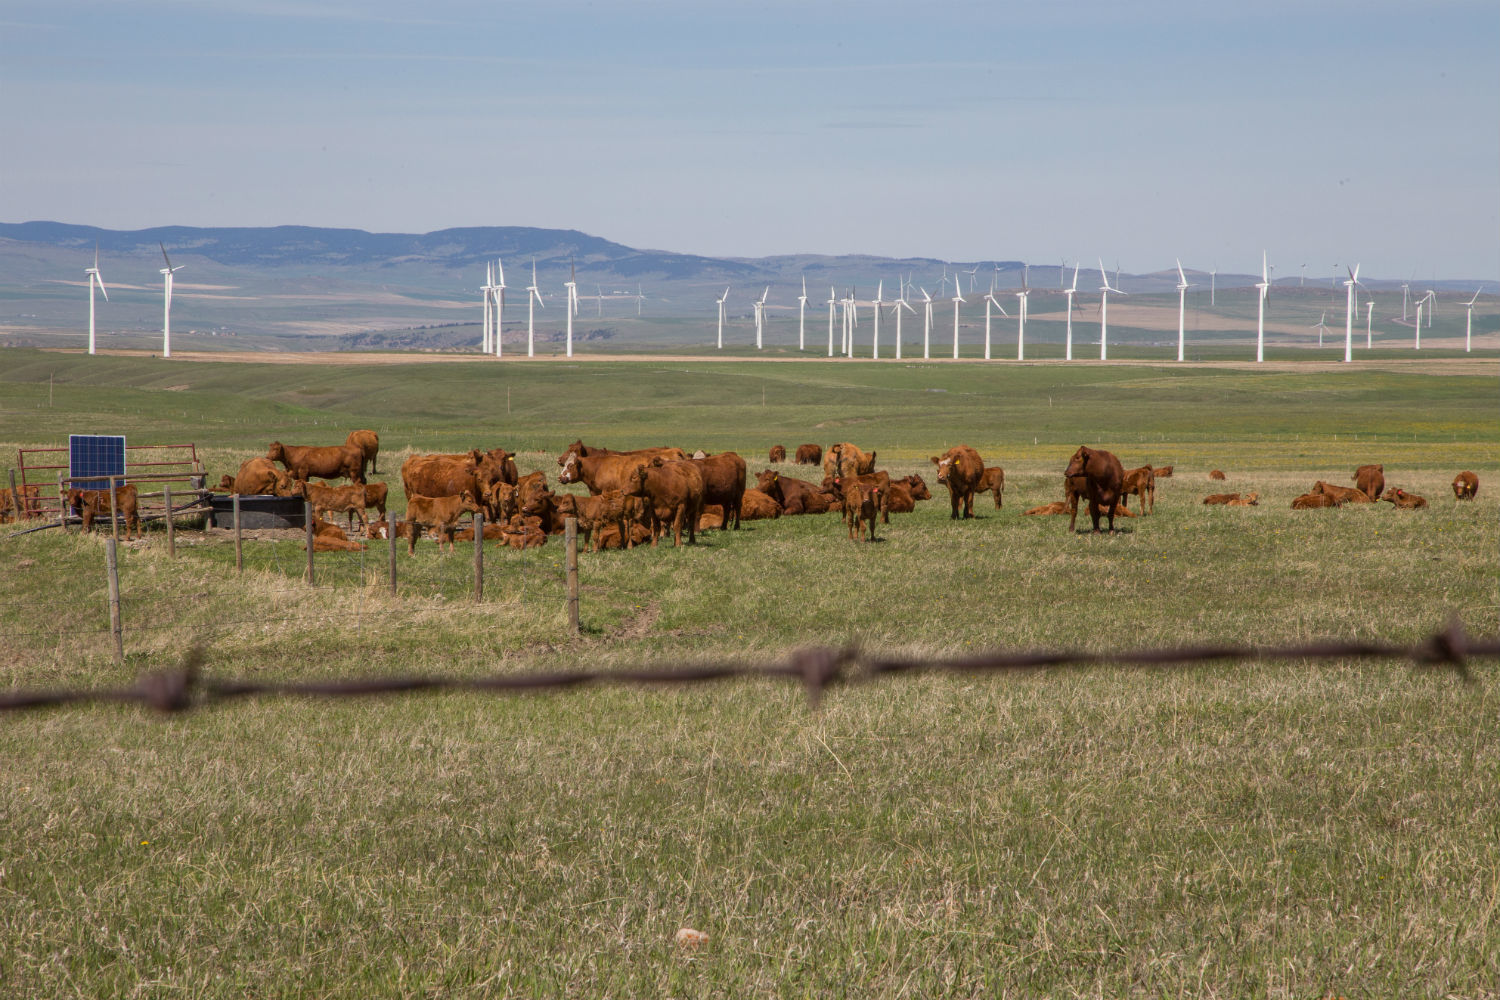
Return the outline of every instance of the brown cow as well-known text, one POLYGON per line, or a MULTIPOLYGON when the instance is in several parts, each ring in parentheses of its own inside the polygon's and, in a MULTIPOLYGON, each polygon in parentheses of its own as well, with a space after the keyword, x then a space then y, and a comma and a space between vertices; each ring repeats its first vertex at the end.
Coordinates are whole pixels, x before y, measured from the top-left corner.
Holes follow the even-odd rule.
POLYGON ((785 475, 770 469, 761 471, 757 478, 757 489, 781 505, 782 513, 787 516, 827 513, 830 509, 828 499, 822 491, 812 483, 785 475))
POLYGON ((1227 506, 1256 506, 1259 502, 1257 492, 1252 492, 1246 497, 1238 498, 1228 501, 1227 506))
POLYGON ((14 496, 9 488, 0 488, 0 524, 8 520, 17 520, 34 518, 40 516, 40 500, 39 487, 35 485, 18 485, 14 496))
MULTIPOLYGON (((607 525, 600 531, 600 548, 606 550, 623 548, 628 546, 622 545, 620 532, 615 526, 607 525)), ((649 530, 643 525, 639 523, 630 523, 628 547, 648 543, 650 538, 649 530)))
MULTIPOLYGON (((72 513, 81 517, 84 531, 91 532, 93 520, 97 517, 110 518, 112 513, 109 489, 89 490, 73 488, 66 492, 66 502, 72 513)), ((138 510, 138 491, 134 483, 115 487, 114 496, 114 512, 125 519, 125 539, 129 540, 133 530, 137 539, 141 538, 138 510)))
POLYGON ((931 499, 931 494, 924 481, 919 475, 914 474, 903 478, 890 480, 885 505, 888 524, 888 513, 914 513, 916 501, 931 499))
POLYGON ((496 524, 507 524, 512 516, 520 512, 517 487, 503 482, 499 482, 492 485, 483 497, 487 520, 496 524))
POLYGON ((875 470, 877 452, 873 451, 867 454, 849 441, 832 444, 824 454, 822 463, 825 473, 825 479, 839 474, 865 475, 872 474, 875 470))
POLYGON ((876 541, 877 512, 886 512, 885 496, 886 490, 876 484, 867 482, 859 477, 844 479, 843 505, 846 512, 850 540, 862 537, 862 525, 867 521, 869 525, 869 541, 876 541))
MULTIPOLYGON (((729 451, 690 460, 698 465, 704 484, 704 504, 722 505, 725 514, 722 527, 738 530, 740 526, 743 497, 746 486, 746 463, 736 452, 729 451)), ((663 461, 657 458, 652 463, 659 463, 663 461)))
MULTIPOLYGON (((219 483, 215 488, 215 492, 231 493, 235 493, 235 478, 227 474, 223 474, 219 483)), ((0 513, 3 513, 3 509, 0 509, 0 513)))
POLYGON ((400 467, 404 490, 408 496, 417 495, 432 497, 457 496, 467 491, 474 497, 483 497, 496 482, 516 483, 514 463, 509 453, 499 448, 487 452, 476 449, 460 454, 427 454, 411 455, 400 467))
POLYGON ((1124 473, 1121 496, 1121 507, 1126 505, 1128 495, 1134 494, 1139 498, 1143 512, 1154 513, 1155 473, 1149 464, 1139 468, 1128 470, 1124 473))
POLYGON ((1365 493, 1371 501, 1378 500, 1384 488, 1383 465, 1378 464, 1370 465, 1358 466, 1352 478, 1358 489, 1365 493))
POLYGON ((623 536, 628 536, 628 526, 623 493, 618 490, 608 490, 596 496, 582 497, 566 494, 556 496, 554 503, 557 516, 565 518, 571 516, 576 518, 578 531, 582 533, 585 543, 593 542, 590 551, 598 552, 602 542, 602 528, 613 524, 623 536))
POLYGON ((645 456, 634 453, 601 453, 598 449, 587 455, 574 451, 567 453, 560 462, 562 468, 558 476, 558 482, 564 485, 582 481, 591 495, 598 495, 608 489, 618 489, 624 491, 635 469, 650 462, 655 456, 645 456))
POLYGON ((1031 508, 1022 512, 1024 516, 1035 516, 1060 515, 1069 512, 1069 502, 1065 501, 1057 501, 1031 508))
POLYGON ((951 512, 950 519, 959 519, 961 505, 964 519, 972 518, 974 495, 984 472, 983 461, 976 450, 966 445, 951 448, 940 457, 932 456, 931 461, 938 469, 938 481, 947 487, 950 494, 951 512))
POLYGON ((412 528, 409 538, 409 555, 414 553, 416 543, 424 529, 431 529, 436 537, 440 551, 445 541, 450 551, 454 550, 453 535, 459 518, 464 512, 482 513, 482 509, 475 501, 472 493, 466 492, 456 496, 430 497, 417 494, 408 494, 406 518, 412 528))
POLYGON ((367 531, 365 487, 361 484, 337 487, 330 487, 308 482, 303 484, 303 495, 312 506, 316 517, 321 518, 325 513, 347 512, 351 518, 357 516, 361 523, 361 531, 367 531))
POLYGON ((375 431, 366 429, 350 431, 346 439, 345 445, 359 448, 362 454, 361 471, 361 478, 363 478, 365 461, 369 463, 371 474, 377 474, 376 461, 379 449, 379 437, 375 431))
POLYGON ((528 518, 517 514, 503 529, 502 536, 508 546, 517 550, 540 547, 546 544, 548 536, 534 518, 528 518))
POLYGON ((1173 475, 1173 466, 1170 465, 1157 468, 1154 471, 1155 477, 1159 479, 1162 478, 1171 478, 1173 475))
POLYGON ((992 493, 996 509, 999 510, 1003 508, 1004 472, 1000 466, 990 466, 983 469, 975 494, 981 494, 987 492, 992 493))
POLYGON ((822 462, 823 453, 821 445, 809 443, 798 446, 795 455, 795 464, 818 465, 822 462))
POLYGON ((1089 512, 1095 533, 1099 532, 1100 517, 1107 514, 1109 531, 1114 532, 1114 523, 1123 482, 1124 469, 1117 457, 1108 451, 1081 446, 1074 454, 1065 471, 1065 476, 1072 477, 1081 475, 1084 480, 1084 493, 1089 503, 1089 512))
POLYGON ((585 446, 581 440, 575 440, 557 460, 559 467, 564 465, 568 454, 575 453, 581 457, 626 456, 635 456, 648 460, 659 456, 667 461, 683 460, 688 458, 687 452, 675 447, 654 447, 625 451, 617 451, 605 448, 585 446))
POLYGON ((1390 502, 1398 509, 1423 509, 1429 507, 1428 502, 1425 498, 1418 495, 1408 493, 1402 489, 1398 488, 1386 492, 1382 499, 1390 502))
POLYGON ((1479 479, 1472 471, 1462 471, 1454 478, 1452 486, 1456 500, 1472 500, 1476 497, 1479 486, 1479 479))
MULTIPOLYGON (((486 518, 483 524, 483 540, 504 541, 505 524, 492 522, 486 518)), ((453 536, 455 541, 473 541, 474 531, 472 524, 468 527, 456 529, 453 536)))
MULTIPOLYGON (((389 539, 389 521, 383 520, 371 523, 369 527, 369 537, 373 539, 389 539)), ((410 524, 404 520, 396 520, 395 525, 395 534, 397 538, 409 538, 411 533, 410 524)))
POLYGON ((1337 507, 1342 505, 1332 496, 1321 493, 1309 493, 1296 497, 1291 503, 1291 510, 1302 510, 1337 507))
MULTIPOLYGON (((825 479, 822 484, 822 490, 830 499, 830 510, 838 510, 841 514, 841 520, 848 521, 851 515, 849 508, 845 503, 846 495, 849 485, 855 482, 867 487, 878 489, 882 515, 885 523, 889 523, 889 513, 884 506, 889 494, 890 476, 884 469, 873 473, 861 475, 843 475, 825 479)), ((852 463, 844 462, 846 468, 852 463)))
POLYGON ((787 453, 784 445, 773 445, 770 450, 768 462, 772 463, 785 463, 787 453))
POLYGON ((286 445, 273 441, 269 447, 266 457, 270 461, 282 463, 293 478, 304 482, 313 476, 330 480, 348 478, 355 483, 363 483, 363 453, 359 448, 349 445, 327 446, 306 446, 286 445))
POLYGON ((1237 492, 1233 493, 1212 494, 1205 497, 1202 502, 1205 505, 1227 505, 1232 502, 1241 500, 1241 494, 1237 492))
POLYGON ((273 461, 264 457, 248 460, 241 465, 231 484, 230 492, 245 495, 272 495, 285 497, 292 495, 291 488, 292 478, 288 473, 277 467, 273 461))
POLYGON ((628 492, 644 499, 652 546, 656 547, 661 534, 669 524, 674 534, 674 546, 680 546, 682 529, 687 527, 689 545, 695 544, 697 525, 702 510, 705 485, 698 464, 690 460, 662 462, 656 458, 651 464, 638 465, 631 475, 628 492))
POLYGON ((780 503, 765 493, 755 488, 749 488, 744 491, 741 508, 741 515, 744 520, 777 519, 782 515, 782 508, 780 503))
POLYGON ((1217 480, 1219 481, 1226 480, 1226 475, 1221 470, 1215 469, 1210 471, 1208 478, 1211 480, 1217 480))
POLYGON ((1316 482, 1310 492, 1315 493, 1320 493, 1334 497, 1341 505, 1345 503, 1370 503, 1374 501, 1361 489, 1341 487, 1320 480, 1316 482))
MULTIPOLYGON (((342 529, 320 519, 315 521, 314 529, 313 548, 314 553, 337 551, 364 551, 367 544, 350 540, 342 529)), ((305 539, 302 547, 306 549, 305 539)))

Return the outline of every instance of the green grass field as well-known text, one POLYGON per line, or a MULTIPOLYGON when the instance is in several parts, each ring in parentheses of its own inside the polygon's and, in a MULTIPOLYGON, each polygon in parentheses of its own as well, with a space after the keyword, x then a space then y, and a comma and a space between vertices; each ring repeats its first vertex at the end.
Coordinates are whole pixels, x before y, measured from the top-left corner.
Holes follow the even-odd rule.
MULTIPOLYGON (((10 838, 0 869, 0 972, 9 996, 59 996, 1496 996, 1500 981, 1500 757, 1494 663, 1474 664, 1475 684, 1411 665, 1346 661, 1245 663, 1172 671, 1048 671, 1010 677, 930 676, 835 689, 815 713, 795 686, 742 682, 683 689, 597 688, 510 699, 460 695, 362 702, 257 701, 164 720, 134 709, 86 709, 11 717, 0 732, 0 811, 10 838), (671 943, 681 925, 712 935, 691 953, 671 943)), ((1491 367, 1381 370, 633 362, 563 365, 296 366, 173 362, 9 351, 0 378, 0 455, 79 433, 128 433, 133 443, 195 440, 215 480, 273 440, 323 444, 365 425, 381 431, 383 479, 411 452, 502 445, 547 471, 567 441, 736 449, 759 471, 769 445, 855 440, 900 475, 962 441, 1008 472, 1004 510, 981 496, 976 521, 951 523, 945 492, 881 529, 877 545, 850 543, 835 516, 790 518, 700 535, 700 546, 582 556, 584 636, 566 637, 560 547, 487 555, 485 602, 471 602, 469 552, 401 554, 401 594, 387 593, 385 549, 319 557, 319 587, 302 585, 298 542, 255 543, 238 578, 229 545, 188 544, 170 561, 159 530, 121 554, 127 664, 111 661, 100 540, 42 531, 0 546, 0 667, 9 687, 122 684, 203 641, 211 674, 313 679, 410 670, 467 674, 732 658, 768 662, 809 644, 938 657, 992 648, 1144 646, 1351 637, 1413 642, 1458 615, 1475 634, 1500 630, 1500 386, 1491 367), (1080 442, 1112 448, 1128 464, 1176 464, 1150 515, 1113 537, 1069 534, 1065 519, 1020 517, 1019 510, 1057 498, 1062 464, 1080 442), (1290 497, 1372 460, 1432 508, 1290 512, 1290 497), (1204 508, 1202 494, 1258 490, 1259 508, 1204 508), (1447 483, 1465 467, 1482 479, 1478 502, 1455 504, 1447 483)))

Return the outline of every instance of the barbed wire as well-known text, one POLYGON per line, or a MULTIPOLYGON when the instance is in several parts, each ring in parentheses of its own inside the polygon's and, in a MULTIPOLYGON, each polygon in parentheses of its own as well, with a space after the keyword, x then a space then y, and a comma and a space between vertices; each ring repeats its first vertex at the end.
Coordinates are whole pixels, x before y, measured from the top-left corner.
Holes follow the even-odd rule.
POLYGON ((204 647, 195 645, 177 668, 145 673, 130 687, 11 691, 0 696, 0 713, 75 705, 138 704, 169 714, 255 697, 349 698, 443 692, 509 694, 602 685, 673 686, 732 679, 787 679, 801 682, 814 709, 830 688, 917 673, 980 674, 993 675, 1060 668, 1139 667, 1185 668, 1223 661, 1364 659, 1405 660, 1417 665, 1452 669, 1466 684, 1476 683, 1467 665, 1471 659, 1500 657, 1500 637, 1470 638, 1456 621, 1416 644, 1326 640, 1285 646, 1207 645, 1121 651, 1046 650, 1012 653, 998 651, 953 658, 894 658, 864 655, 856 647, 799 649, 777 663, 712 662, 617 669, 590 669, 466 677, 431 675, 384 675, 312 681, 273 681, 203 676, 204 647))

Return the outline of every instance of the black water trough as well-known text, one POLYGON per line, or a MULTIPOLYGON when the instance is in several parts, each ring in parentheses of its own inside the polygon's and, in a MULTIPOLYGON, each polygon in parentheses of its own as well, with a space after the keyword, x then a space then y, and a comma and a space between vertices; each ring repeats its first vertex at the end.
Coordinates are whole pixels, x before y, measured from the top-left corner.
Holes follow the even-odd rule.
MULTIPOLYGON (((273 495, 241 495, 240 500, 240 523, 243 530, 275 528, 305 528, 304 499, 300 497, 281 497, 273 495)), ((222 528, 234 528, 234 508, 232 495, 215 493, 211 497, 210 526, 222 528)))

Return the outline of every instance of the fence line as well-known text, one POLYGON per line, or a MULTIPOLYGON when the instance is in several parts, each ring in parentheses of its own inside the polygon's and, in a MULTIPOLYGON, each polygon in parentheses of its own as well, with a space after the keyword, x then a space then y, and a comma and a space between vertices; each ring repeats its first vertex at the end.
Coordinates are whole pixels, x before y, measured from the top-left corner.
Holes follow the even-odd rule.
POLYGON ((143 674, 132 687, 13 691, 0 695, 0 713, 74 705, 139 704, 169 714, 213 705, 265 697, 337 698, 457 691, 491 694, 510 694, 598 685, 682 686, 735 678, 787 679, 801 682, 814 709, 828 689, 841 685, 872 682, 911 673, 986 674, 990 676, 1049 668, 1147 667, 1177 668, 1234 660, 1376 659, 1410 661, 1417 665, 1450 668, 1467 683, 1476 683, 1467 666, 1470 659, 1500 657, 1500 637, 1470 638, 1456 621, 1422 641, 1411 645, 1333 640, 1284 646, 1212 645, 1101 652, 1050 650, 1009 653, 999 651, 954 658, 891 658, 863 655, 856 647, 807 649, 793 652, 783 661, 767 664, 716 662, 608 670, 588 669, 468 678, 427 675, 371 676, 322 681, 270 681, 202 676, 203 646, 195 646, 177 668, 143 674))

